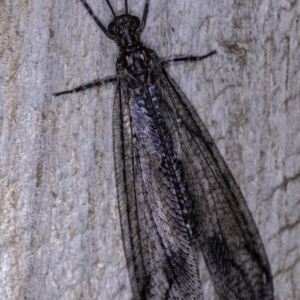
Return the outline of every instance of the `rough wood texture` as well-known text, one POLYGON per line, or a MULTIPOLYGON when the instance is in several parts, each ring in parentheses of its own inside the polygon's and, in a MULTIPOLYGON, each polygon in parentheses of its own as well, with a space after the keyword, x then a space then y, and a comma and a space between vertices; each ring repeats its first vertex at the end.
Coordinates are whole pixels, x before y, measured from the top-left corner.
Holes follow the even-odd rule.
MULTIPOLYGON (((0 121, 1 127, 0 158, 0 294, 3 299, 130 299, 131 294, 120 232, 113 164, 112 127, 112 107, 115 90, 113 84, 78 94, 54 98, 51 93, 71 88, 114 73, 117 48, 97 27, 79 1, 61 0, 34 0, 30 1, 2 0, 0 4, 1 25, 0 30, 0 121)), ((180 64, 169 68, 170 73, 187 94, 207 126, 242 190, 263 239, 273 272, 276 299, 300 299, 300 99, 300 6, 298 1, 248 1, 244 0, 222 1, 165 1, 151 0, 147 25, 142 39, 163 57, 181 54, 200 55, 216 49, 219 55, 198 64, 180 64)), ((89 0, 90 5, 106 25, 112 17, 104 1, 89 0)), ((203 259, 199 257, 205 299, 215 299, 213 287, 204 268, 203 259)), ((142 17, 143 1, 129 0, 130 13, 142 17)), ((118 13, 124 13, 122 1, 112 1, 118 13)))

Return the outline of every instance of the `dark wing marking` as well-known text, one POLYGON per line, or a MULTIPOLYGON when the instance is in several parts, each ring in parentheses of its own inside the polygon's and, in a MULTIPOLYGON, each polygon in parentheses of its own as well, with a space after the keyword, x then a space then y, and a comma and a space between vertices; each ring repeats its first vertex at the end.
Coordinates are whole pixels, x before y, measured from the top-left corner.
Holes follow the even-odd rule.
POLYGON ((166 182, 165 172, 161 170, 158 162, 151 154, 151 149, 138 141, 129 108, 130 96, 125 85, 121 87, 120 81, 118 87, 119 91, 114 104, 114 142, 115 164, 119 209, 124 246, 128 269, 131 282, 134 300, 157 299, 196 299, 203 299, 198 271, 192 248, 176 197, 171 192, 170 182, 166 182))
POLYGON ((273 286, 270 268, 263 244, 259 235, 258 231, 239 188, 219 152, 207 130, 194 109, 179 87, 162 67, 162 74, 161 82, 163 97, 166 101, 165 108, 174 116, 169 119, 177 119, 180 125, 172 124, 179 127, 179 142, 181 149, 180 159, 182 163, 182 171, 186 180, 195 211, 196 234, 204 255, 207 266, 216 289, 221 299, 260 300, 273 300, 273 286))

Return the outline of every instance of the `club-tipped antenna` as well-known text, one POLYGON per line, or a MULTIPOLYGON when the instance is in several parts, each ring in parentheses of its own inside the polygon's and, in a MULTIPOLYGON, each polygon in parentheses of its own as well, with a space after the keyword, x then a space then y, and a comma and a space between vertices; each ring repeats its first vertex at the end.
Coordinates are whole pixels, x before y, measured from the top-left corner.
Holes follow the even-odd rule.
POLYGON ((109 1, 110 0, 106 0, 107 3, 114 17, 115 20, 116 16, 111 4, 109 1))
POLYGON ((125 13, 127 16, 128 12, 128 2, 129 1, 125 0, 125 13))
POLYGON ((139 30, 139 32, 142 32, 144 30, 146 22, 148 11, 149 4, 149 0, 146 0, 146 1, 143 14, 142 20, 139 30))
MULTIPOLYGON (((81 0, 81 1, 91 16, 97 24, 106 35, 108 37, 111 39, 115 38, 114 37, 114 36, 110 34, 106 28, 102 23, 95 15, 91 9, 90 7, 85 0, 81 0)), ((115 17, 114 11, 113 10, 110 4, 110 3, 108 4, 110 8, 111 9, 114 16, 115 17)))

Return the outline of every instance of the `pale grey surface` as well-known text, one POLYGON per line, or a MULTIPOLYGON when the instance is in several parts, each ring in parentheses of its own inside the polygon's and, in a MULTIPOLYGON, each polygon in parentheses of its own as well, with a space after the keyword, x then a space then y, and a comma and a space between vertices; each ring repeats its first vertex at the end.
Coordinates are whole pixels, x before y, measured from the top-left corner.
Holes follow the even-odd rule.
MULTIPOLYGON (((0 122, 1 126, 0 159, 0 271, 0 294, 3 299, 130 299, 131 294, 120 231, 113 166, 112 109, 115 88, 113 84, 74 95, 55 98, 52 94, 114 73, 117 48, 97 27, 79 1, 62 0, 2 1, 0 3, 0 83, 0 122)), ((240 186, 262 236, 274 276, 275 299, 300 299, 300 98, 300 24, 300 1, 249 1, 244 0, 228 1, 186 1, 174 0, 162 1, 152 0, 146 29, 142 37, 147 45, 157 51, 161 58, 179 54, 202 55, 216 48, 218 55, 198 64, 189 63, 170 67, 169 72, 180 85, 199 112, 240 186)), ((97 14, 106 25, 112 19, 104 0, 88 0, 97 14)), ((215 299, 213 287, 200 261, 205 299, 215 299)), ((129 0, 130 12, 142 17, 143 1, 129 0)), ((123 13, 123 2, 115 0, 113 4, 118 13, 123 13)))

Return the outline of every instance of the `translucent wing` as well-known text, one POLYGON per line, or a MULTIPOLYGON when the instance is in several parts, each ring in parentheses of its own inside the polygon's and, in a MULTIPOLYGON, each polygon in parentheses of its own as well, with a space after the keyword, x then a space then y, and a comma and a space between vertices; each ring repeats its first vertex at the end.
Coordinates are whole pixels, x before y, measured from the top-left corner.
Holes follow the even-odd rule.
POLYGON ((258 231, 239 188, 214 143, 207 130, 194 109, 179 87, 170 77, 164 69, 162 69, 161 87, 165 103, 164 108, 169 112, 164 114, 169 116, 169 126, 178 127, 179 136, 178 143, 181 149, 179 158, 181 162, 183 175, 187 184, 194 211, 193 218, 196 229, 195 231, 201 246, 207 266, 216 289, 221 299, 252 299, 259 300, 273 299, 273 284, 268 260, 258 231), (177 125, 173 120, 177 120, 177 125))
POLYGON ((130 279, 135 299, 202 299, 201 285, 192 247, 192 243, 197 239, 200 243, 212 280, 221 299, 248 299, 265 300, 273 299, 273 287, 269 265, 263 245, 245 201, 237 185, 208 132, 195 111, 180 89, 155 59, 147 84, 138 82, 135 78, 119 75, 119 91, 114 108, 114 143, 116 175, 123 239, 130 279), (128 88, 133 81, 136 88, 128 88))
MULTIPOLYGON (((131 282, 134 300, 141 299, 202 299, 201 285, 197 266, 186 227, 178 201, 174 185, 168 177, 172 171, 166 165, 163 169, 156 151, 152 148, 152 144, 147 142, 148 132, 138 124, 139 120, 145 121, 145 116, 137 115, 142 112, 133 105, 139 99, 133 99, 134 95, 130 94, 126 89, 126 85, 122 86, 122 91, 119 84, 119 91, 114 104, 114 142, 115 164, 120 218, 125 252, 129 274, 131 282)), ((150 131, 150 135, 155 141, 155 135, 150 128, 146 128, 150 131)), ((166 140, 170 139, 170 134, 165 134, 166 140)))

